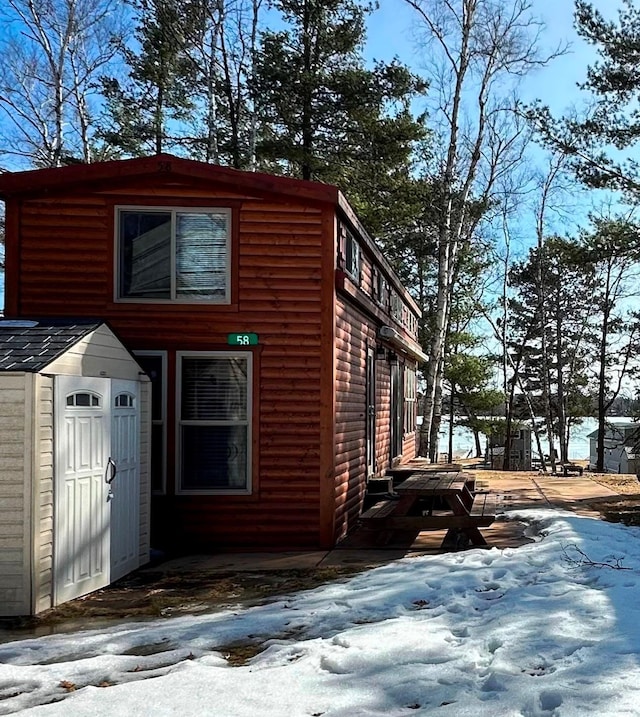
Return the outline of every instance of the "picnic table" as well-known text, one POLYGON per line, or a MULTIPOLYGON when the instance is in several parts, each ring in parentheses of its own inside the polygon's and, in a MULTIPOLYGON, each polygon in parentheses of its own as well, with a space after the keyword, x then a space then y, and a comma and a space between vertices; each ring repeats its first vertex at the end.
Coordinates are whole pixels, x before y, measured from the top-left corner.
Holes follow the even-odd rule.
POLYGON ((564 477, 566 477, 570 474, 578 474, 582 477, 584 470, 583 466, 576 464, 572 462, 565 462, 561 464, 564 477))
POLYGON ((474 494, 470 488, 473 475, 466 474, 462 471, 436 472, 416 470, 411 472, 405 480, 395 487, 396 496, 379 502, 361 515, 361 522, 382 531, 446 529, 447 533, 442 545, 459 544, 461 537, 475 545, 487 545, 486 541, 478 528, 490 526, 495 521, 496 507, 496 496, 486 493, 474 494))

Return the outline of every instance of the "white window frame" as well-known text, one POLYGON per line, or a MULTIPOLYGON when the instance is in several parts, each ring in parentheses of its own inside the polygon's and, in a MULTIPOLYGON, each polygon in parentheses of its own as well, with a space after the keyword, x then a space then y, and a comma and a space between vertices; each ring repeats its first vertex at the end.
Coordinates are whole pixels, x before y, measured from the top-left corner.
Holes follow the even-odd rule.
POLYGON ((175 447, 176 461, 175 465, 176 485, 176 495, 252 495, 252 434, 253 412, 253 353, 249 351, 177 351, 176 356, 175 436, 175 447), (182 489, 181 442, 181 431, 182 425, 216 425, 211 421, 183 421, 181 417, 182 381, 183 358, 221 358, 242 358, 247 360, 247 478, 246 487, 241 489, 216 488, 206 489, 182 489))
MULTIPOLYGON (((163 350, 132 350, 134 357, 141 356, 159 357, 161 360, 161 378, 162 390, 161 419, 153 419, 153 407, 151 404, 151 425, 162 425, 162 431, 163 449, 162 463, 161 488, 151 491, 153 495, 166 495, 167 471, 167 418, 168 384, 167 380, 168 372, 168 352, 163 350)), ((149 440, 151 445, 152 436, 150 435, 149 440)))
POLYGON ((180 304, 200 304, 229 305, 231 301, 231 256, 232 210, 227 207, 194 207, 172 206, 138 205, 117 205, 115 209, 114 228, 114 303, 180 304), (121 279, 121 257, 120 218, 122 212, 171 213, 171 255, 170 274, 172 298, 149 298, 127 297, 120 295, 121 279), (226 214, 227 219, 225 290, 224 298, 176 297, 176 217, 178 213, 226 214))

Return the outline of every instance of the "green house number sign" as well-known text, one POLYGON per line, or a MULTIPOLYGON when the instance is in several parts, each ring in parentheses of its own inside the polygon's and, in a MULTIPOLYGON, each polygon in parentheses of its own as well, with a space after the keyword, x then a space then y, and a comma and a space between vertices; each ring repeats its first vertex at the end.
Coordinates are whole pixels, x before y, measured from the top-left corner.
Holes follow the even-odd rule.
POLYGON ((258 335, 255 333, 229 333, 228 336, 228 344, 234 346, 243 346, 258 345, 258 335))

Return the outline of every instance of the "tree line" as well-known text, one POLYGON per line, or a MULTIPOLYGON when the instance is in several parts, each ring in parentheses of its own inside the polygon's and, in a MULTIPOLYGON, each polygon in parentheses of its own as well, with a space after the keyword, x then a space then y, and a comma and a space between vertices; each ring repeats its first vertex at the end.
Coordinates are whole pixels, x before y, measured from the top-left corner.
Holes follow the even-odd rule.
POLYGON ((577 31, 599 48, 603 62, 585 70, 585 90, 596 98, 589 116, 556 118, 541 104, 525 107, 519 97, 523 78, 550 65, 566 48, 541 46, 543 26, 528 0, 385 0, 410 9, 416 72, 399 60, 367 63, 363 54, 367 24, 378 6, 357 0, 8 0, 0 10, 0 116, 0 163, 4 168, 45 167, 167 152, 250 171, 263 171, 336 184, 344 191, 370 233, 377 239, 424 311, 419 336, 429 360, 424 368, 419 453, 436 458, 441 417, 446 410, 478 432, 499 430, 486 424, 486 415, 498 405, 505 419, 499 429, 508 437, 516 420, 532 421, 536 434, 558 439, 560 460, 566 460, 571 426, 591 405, 603 422, 635 370, 638 323, 631 303, 639 248, 632 213, 594 216, 590 225, 573 237, 550 229, 549 216, 576 187, 610 187, 632 202, 638 187, 635 164, 606 152, 608 142, 622 149, 639 135, 632 107, 638 88, 631 42, 640 22, 632 1, 625 2, 616 22, 606 20, 583 0, 576 2, 577 31), (531 212, 526 239, 529 253, 517 252, 512 233, 526 212, 531 212), (531 150, 535 142, 546 150, 550 165, 543 175, 533 166, 531 150))

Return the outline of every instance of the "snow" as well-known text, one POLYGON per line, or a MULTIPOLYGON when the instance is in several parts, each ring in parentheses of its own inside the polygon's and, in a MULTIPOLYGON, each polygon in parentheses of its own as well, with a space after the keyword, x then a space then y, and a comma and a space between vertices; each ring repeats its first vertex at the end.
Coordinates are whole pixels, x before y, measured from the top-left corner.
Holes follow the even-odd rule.
POLYGON ((456 717, 564 717, 640 715, 640 530, 552 509, 509 512, 505 518, 523 520, 535 542, 514 549, 478 549, 443 555, 406 558, 311 591, 293 594, 266 605, 196 616, 164 619, 0 644, 0 714, 97 716, 128 715, 218 715, 222 717, 389 717, 406 715, 456 717), (224 656, 228 649, 249 643, 267 647, 241 666, 232 666, 224 656))

